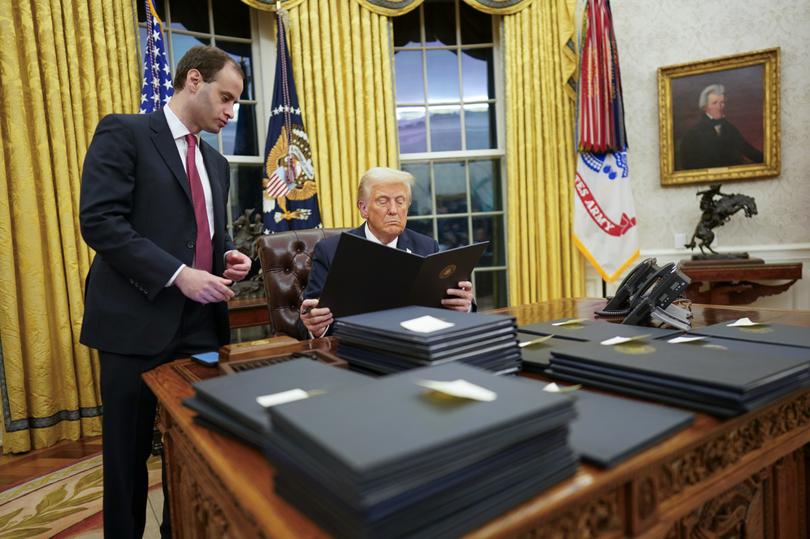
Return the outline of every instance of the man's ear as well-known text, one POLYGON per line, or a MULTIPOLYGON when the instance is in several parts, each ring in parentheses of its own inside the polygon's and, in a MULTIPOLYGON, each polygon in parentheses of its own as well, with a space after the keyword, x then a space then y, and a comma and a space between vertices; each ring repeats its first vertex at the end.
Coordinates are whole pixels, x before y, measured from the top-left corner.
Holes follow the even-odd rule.
POLYGON ((186 85, 191 90, 195 92, 199 89, 200 84, 203 82, 203 78, 200 72, 196 69, 190 69, 186 76, 186 85))
POLYGON ((360 212, 363 219, 367 221, 368 215, 367 205, 366 201, 362 200, 358 200, 357 202, 357 206, 360 212))

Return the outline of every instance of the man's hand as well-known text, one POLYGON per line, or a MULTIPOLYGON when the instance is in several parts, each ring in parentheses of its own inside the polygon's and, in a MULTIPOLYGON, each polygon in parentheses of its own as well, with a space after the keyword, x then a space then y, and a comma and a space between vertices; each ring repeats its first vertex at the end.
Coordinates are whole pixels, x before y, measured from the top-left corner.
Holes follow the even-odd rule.
POLYGON ((205 271, 192 268, 186 266, 180 271, 175 280, 174 285, 178 287, 185 296, 192 300, 203 304, 220 302, 229 300, 234 296, 234 292, 228 287, 232 284, 231 280, 213 275, 205 271))
POLYGON ((454 297, 442 299, 442 306, 445 308, 462 312, 470 312, 473 298, 472 291, 472 283, 469 281, 462 281, 458 283, 458 288, 453 288, 447 289, 447 295, 454 297))
POLYGON ((322 337, 328 328, 333 322, 333 317, 329 308, 316 308, 319 300, 317 299, 304 299, 300 308, 300 317, 305 326, 314 337, 322 337))
POLYGON ((233 281, 240 281, 247 275, 251 268, 252 262, 248 256, 235 249, 228 252, 225 257, 225 270, 222 276, 233 281))

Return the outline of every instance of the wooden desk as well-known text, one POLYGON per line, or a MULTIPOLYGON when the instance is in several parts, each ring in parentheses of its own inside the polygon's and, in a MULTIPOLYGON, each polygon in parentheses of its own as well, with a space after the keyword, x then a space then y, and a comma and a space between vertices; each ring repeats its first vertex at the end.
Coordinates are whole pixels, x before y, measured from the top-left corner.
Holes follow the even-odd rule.
POLYGON ((269 323, 269 314, 266 297, 262 296, 242 299, 234 299, 228 302, 229 314, 229 325, 231 329, 234 329, 265 325, 269 323))
MULTIPOLYGON (((650 538, 727 537, 808 538, 808 460, 810 456, 810 390, 800 390, 759 411, 724 421, 700 413, 691 427, 608 471, 582 464, 575 476, 508 512, 473 533, 470 537, 593 538, 616 538, 632 536, 650 538)), ((322 530, 275 494, 272 487, 273 470, 261 453, 233 439, 192 424, 193 412, 181 406, 181 400, 193 393, 187 378, 194 376, 210 376, 212 371, 183 360, 146 372, 145 379, 160 400, 174 532, 177 537, 269 537, 292 538, 326 536, 322 530)), ((732 307, 721 308, 693 305, 696 327, 747 316, 754 320, 810 326, 810 311, 786 311, 732 307)), ((566 317, 592 318, 592 312, 604 305, 604 300, 562 300, 508 309, 521 324, 566 317)), ((288 351, 333 346, 331 339, 320 339, 289 346, 288 351)))
POLYGON ((687 262, 680 266, 681 271, 693 280, 684 295, 695 302, 719 305, 740 305, 749 304, 761 297, 782 293, 802 277, 802 263, 762 263, 728 264, 719 261, 715 263, 696 265, 691 265, 687 262), (788 280, 789 282, 777 285, 768 285, 757 282, 762 280, 788 280), (702 283, 708 283, 708 290, 701 290, 702 283))

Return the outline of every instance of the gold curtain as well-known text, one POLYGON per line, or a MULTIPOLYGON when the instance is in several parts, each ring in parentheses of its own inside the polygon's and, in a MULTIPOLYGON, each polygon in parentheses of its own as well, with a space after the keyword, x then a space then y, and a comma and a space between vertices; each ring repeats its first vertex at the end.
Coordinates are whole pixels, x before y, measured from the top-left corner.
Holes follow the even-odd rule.
POLYGON ((575 36, 573 0, 536 0, 520 13, 504 16, 504 39, 506 82, 507 184, 509 300, 512 305, 529 303, 556 298, 580 296, 584 294, 584 264, 572 241, 572 187, 575 168, 575 152, 573 144, 574 103, 569 81, 576 68, 576 60, 570 45, 575 36))
POLYGON ((73 2, 38 0, 0 1, 0 33, 5 38, 0 53, 0 246, 5 255, 0 260, 0 341, 2 345, 0 380, 3 414, 3 452, 19 452, 46 446, 60 440, 100 434, 100 396, 96 355, 77 341, 82 321, 84 280, 92 255, 81 239, 78 216, 81 163, 98 119, 109 112, 137 112, 139 89, 139 71, 131 0, 88 0, 73 2))
POLYGON ((311 141, 322 220, 325 227, 342 227, 360 224, 360 217, 355 207, 355 196, 360 175, 371 166, 398 166, 398 143, 395 116, 391 35, 389 18, 369 11, 356 2, 307 1, 289 11, 289 40, 296 85, 307 131, 311 141))

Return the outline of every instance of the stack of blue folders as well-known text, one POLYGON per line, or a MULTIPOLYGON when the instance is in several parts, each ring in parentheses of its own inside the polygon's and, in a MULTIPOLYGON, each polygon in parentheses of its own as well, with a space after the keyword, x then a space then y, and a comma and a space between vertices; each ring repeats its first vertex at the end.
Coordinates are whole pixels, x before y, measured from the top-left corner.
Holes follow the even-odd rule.
POLYGON ((424 366, 432 366, 453 362, 461 362, 501 374, 515 372, 520 369, 520 353, 516 337, 515 319, 511 316, 473 313, 462 313, 451 310, 416 306, 411 306, 339 318, 335 321, 334 335, 339 339, 338 354, 356 368, 379 374, 388 374, 424 366), (428 316, 451 325, 446 328, 428 332, 418 332, 404 328, 401 323, 428 316))
POLYGON ((725 346, 716 342, 710 343, 697 342, 672 345, 664 340, 649 340, 609 346, 596 343, 582 343, 574 347, 552 351, 547 374, 563 380, 706 412, 721 417, 729 417, 755 410, 770 403, 805 384, 810 373, 810 354, 797 354, 791 347, 748 343, 743 346, 735 345, 729 339, 725 346))
POLYGON ((541 391, 535 381, 500 376, 455 362, 430 368, 415 369, 378 379, 367 384, 269 408, 273 427, 268 438, 267 454, 276 467, 276 492, 329 531, 340 537, 454 537, 480 525, 575 473, 577 459, 567 443, 568 425, 574 418, 573 398, 541 391), (452 396, 425 388, 425 381, 447 382, 461 380, 495 393, 495 400, 481 401, 452 396))

